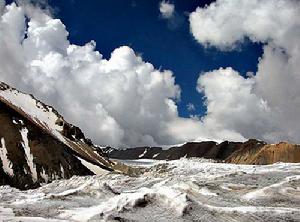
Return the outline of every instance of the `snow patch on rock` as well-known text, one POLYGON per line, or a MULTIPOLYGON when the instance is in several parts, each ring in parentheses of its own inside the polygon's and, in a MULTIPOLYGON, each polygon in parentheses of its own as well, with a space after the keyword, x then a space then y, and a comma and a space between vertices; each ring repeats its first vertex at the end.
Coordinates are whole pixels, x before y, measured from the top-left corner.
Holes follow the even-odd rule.
POLYGON ((143 157, 147 152, 148 150, 146 147, 143 153, 139 155, 139 158, 143 157))
POLYGON ((28 129, 25 127, 20 130, 20 131, 22 138, 23 141, 22 144, 23 147, 25 152, 27 163, 31 173, 33 181, 37 181, 37 172, 36 167, 34 163, 34 158, 32 154, 31 155, 31 150, 29 145, 28 136, 28 129))
POLYGON ((83 159, 79 157, 76 158, 79 159, 83 165, 96 175, 99 175, 107 173, 108 172, 104 170, 100 167, 96 165, 86 161, 83 159))
POLYGON ((8 154, 7 149, 5 145, 5 141, 4 138, 1 138, 0 154, 0 158, 2 162, 3 168, 4 172, 8 174, 10 176, 14 176, 13 165, 11 161, 9 159, 7 155, 8 154))

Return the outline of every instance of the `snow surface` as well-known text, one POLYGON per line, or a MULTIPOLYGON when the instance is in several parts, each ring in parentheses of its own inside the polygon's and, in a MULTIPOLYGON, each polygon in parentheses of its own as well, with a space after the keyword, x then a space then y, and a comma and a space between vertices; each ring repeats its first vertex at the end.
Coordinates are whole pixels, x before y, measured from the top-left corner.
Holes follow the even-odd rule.
MULTIPOLYGON (((64 137, 61 133, 64 127, 57 124, 57 120, 61 118, 61 116, 57 115, 52 107, 43 104, 30 95, 21 92, 12 88, 10 88, 6 90, 0 90, 0 99, 6 102, 23 112, 33 121, 38 125, 47 130, 55 137, 64 143, 68 145, 68 143, 64 137)), ((13 122, 17 123, 16 121, 13 122)))
POLYGON ((143 157, 143 155, 144 157, 147 152, 148 150, 146 147, 143 153, 139 155, 139 158, 143 157))
POLYGON ((41 221, 45 220, 88 221, 229 221, 300 221, 300 164, 294 164, 280 163, 264 166, 239 165, 220 163, 202 159, 182 159, 174 161, 135 160, 125 161, 129 165, 145 167, 144 173, 138 177, 131 177, 111 172, 94 176, 76 177, 66 180, 58 180, 34 190, 22 191, 6 186, 0 187, 0 219, 14 221, 41 221))
POLYGON ((153 158, 155 158, 161 153, 157 153, 153 155, 153 158))
POLYGON ((20 131, 22 139, 23 140, 22 145, 24 149, 25 154, 28 166, 30 170, 32 177, 33 181, 37 181, 38 177, 37 176, 37 172, 36 167, 33 161, 34 159, 33 155, 31 153, 30 146, 29 148, 28 133, 28 129, 25 127, 23 127, 20 131))
POLYGON ((91 163, 86 161, 83 159, 79 157, 76 158, 79 159, 84 166, 96 175, 99 175, 104 174, 109 172, 105 170, 104 170, 100 167, 91 163))
POLYGON ((10 176, 14 176, 13 165, 11 161, 9 159, 7 155, 7 149, 6 147, 4 138, 1 138, 0 154, 0 158, 2 162, 2 166, 5 173, 6 173, 10 176))
POLYGON ((13 89, 10 89, 6 90, 0 90, 0 96, 7 101, 19 108, 27 114, 28 114, 35 120, 39 121, 43 123, 49 128, 54 129, 60 131, 62 130, 62 126, 57 125, 56 122, 59 117, 53 112, 53 108, 48 106, 45 106, 40 102, 36 100, 31 96, 27 94, 25 94, 13 89))
POLYGON ((46 183, 49 181, 49 178, 44 168, 42 166, 42 169, 40 173, 41 178, 43 178, 46 183))

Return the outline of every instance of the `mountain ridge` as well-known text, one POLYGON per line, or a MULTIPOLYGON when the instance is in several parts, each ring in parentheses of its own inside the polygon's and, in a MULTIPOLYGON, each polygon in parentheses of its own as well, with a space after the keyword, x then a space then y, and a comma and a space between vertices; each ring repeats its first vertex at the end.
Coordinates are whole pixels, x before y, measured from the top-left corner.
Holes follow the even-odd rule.
POLYGON ((188 158, 193 157, 212 159, 228 163, 243 164, 258 164, 256 165, 272 164, 278 162, 300 162, 300 145, 296 144, 292 144, 285 142, 281 142, 277 144, 268 144, 265 142, 254 139, 250 139, 245 142, 234 142, 226 141, 219 143, 212 141, 192 142, 188 142, 182 145, 176 146, 172 146, 168 148, 156 147, 141 147, 129 148, 121 150, 108 147, 105 151, 110 158, 119 159, 146 159, 169 160, 175 160, 184 157, 188 158))
POLYGON ((98 170, 98 169, 128 173, 132 169, 122 164, 108 159, 98 148, 92 141, 86 138, 80 128, 69 123, 53 108, 34 98, 34 96, 23 93, 0 81, 0 181, 0 185, 10 185, 22 189, 28 189, 37 187, 44 183, 50 182, 56 179, 65 179, 77 175, 82 176, 96 174, 90 166, 98 170))
POLYGON ((120 150, 109 147, 99 147, 86 137, 80 128, 69 123, 52 107, 38 100, 33 96, 22 92, 0 81, 0 185, 9 185, 22 189, 34 188, 57 179, 67 179, 75 175, 80 176, 97 174, 98 170, 105 170, 119 172, 131 175, 139 175, 143 170, 127 166, 113 159, 142 159, 175 160, 184 157, 188 158, 195 157, 210 159, 228 163, 245 164, 271 164, 277 162, 300 162, 300 145, 286 143, 272 144, 253 139, 243 142, 234 142, 226 141, 219 143, 213 141, 191 142, 167 148, 159 147, 139 147, 120 150))

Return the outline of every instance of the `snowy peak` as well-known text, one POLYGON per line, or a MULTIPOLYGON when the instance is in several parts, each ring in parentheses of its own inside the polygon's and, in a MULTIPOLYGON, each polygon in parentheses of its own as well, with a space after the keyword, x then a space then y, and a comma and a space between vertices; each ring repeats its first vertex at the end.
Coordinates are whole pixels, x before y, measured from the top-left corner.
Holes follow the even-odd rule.
POLYGON ((76 142, 80 141, 89 145, 93 145, 90 140, 85 138, 81 130, 77 127, 72 125, 65 121, 63 117, 52 107, 43 103, 32 96, 21 92, 13 88, 2 82, 0 82, 0 101, 24 115, 28 118, 35 124, 39 126, 48 131, 58 138, 64 142, 65 138, 76 142))
POLYGON ((55 130, 62 131, 63 126, 59 120, 62 119, 63 121, 63 117, 59 115, 57 111, 50 106, 44 104, 36 99, 31 95, 26 94, 19 91, 0 81, 0 98, 1 102, 5 103, 11 107, 12 107, 31 118, 34 122, 42 125, 50 130, 55 130))
POLYGON ((89 175, 93 174, 101 168, 108 170, 116 170, 121 171, 125 168, 128 172, 129 168, 111 161, 106 157, 99 150, 97 151, 91 140, 87 139, 79 128, 65 121, 64 119, 53 107, 46 105, 32 96, 21 92, 1 82, 0 85, 0 175, 0 184, 8 184, 22 189, 36 187, 42 183, 49 182, 55 179, 64 178, 68 178, 74 175, 89 175))

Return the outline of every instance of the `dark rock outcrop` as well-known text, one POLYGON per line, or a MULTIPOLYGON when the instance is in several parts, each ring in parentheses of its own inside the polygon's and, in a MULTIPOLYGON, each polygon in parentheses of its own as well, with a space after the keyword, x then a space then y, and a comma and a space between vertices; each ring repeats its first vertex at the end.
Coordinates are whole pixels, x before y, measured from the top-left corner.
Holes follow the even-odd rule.
POLYGON ((49 182, 55 179, 62 178, 69 178, 74 175, 88 175, 93 174, 86 167, 81 164, 80 160, 75 157, 74 152, 67 147, 67 146, 40 129, 15 111, 11 109, 5 104, 0 102, 0 137, 1 139, 0 152, 2 152, 2 161, 0 161, 0 185, 8 184, 15 187, 23 189, 37 187, 41 183, 49 182), (25 137, 27 137, 27 142, 25 137))

